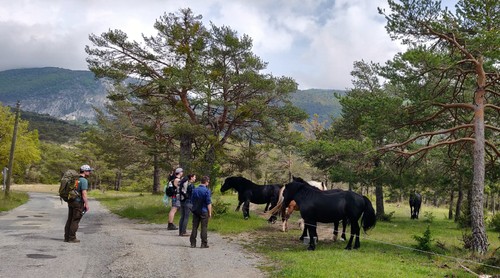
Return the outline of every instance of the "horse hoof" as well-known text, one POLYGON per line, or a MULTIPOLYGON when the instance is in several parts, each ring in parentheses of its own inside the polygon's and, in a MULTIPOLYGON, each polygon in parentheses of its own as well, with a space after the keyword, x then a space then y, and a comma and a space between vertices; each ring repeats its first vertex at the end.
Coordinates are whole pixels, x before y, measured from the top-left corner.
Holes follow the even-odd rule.
POLYGON ((315 247, 313 246, 309 246, 307 250, 310 251, 315 251, 315 247))
POLYGON ((346 250, 350 250, 353 249, 349 246, 348 246, 344 249, 346 250))
POLYGON ((246 217, 243 218, 246 220, 248 220, 250 218, 246 216, 246 217))
POLYGON ((304 237, 300 237, 299 240, 299 241, 303 241, 304 239, 304 237))

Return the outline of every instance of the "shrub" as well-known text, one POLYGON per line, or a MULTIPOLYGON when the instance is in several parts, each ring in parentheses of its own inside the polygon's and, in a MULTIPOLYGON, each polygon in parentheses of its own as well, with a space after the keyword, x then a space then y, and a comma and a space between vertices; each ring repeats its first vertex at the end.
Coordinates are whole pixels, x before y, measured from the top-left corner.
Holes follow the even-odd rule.
POLYGON ((394 217, 394 215, 395 211, 393 211, 387 214, 385 213, 382 215, 378 216, 378 220, 380 221, 387 222, 391 222, 393 217, 394 217))
POLYGON ((231 203, 223 202, 220 197, 218 197, 214 199, 212 202, 212 211, 213 217, 217 217, 226 213, 228 211, 230 204, 231 203))
POLYGON ((425 220, 424 221, 428 223, 433 223, 433 222, 435 218, 435 217, 432 212, 430 212, 426 211, 425 213, 424 211, 424 216, 425 220))
POLYGON ((420 250, 427 251, 431 251, 431 244, 434 239, 432 239, 430 228, 430 226, 427 226, 427 228, 423 235, 424 236, 413 235, 413 238, 417 241, 417 245, 415 247, 420 250))
POLYGON ((500 213, 495 213, 497 214, 493 215, 489 223, 489 225, 494 231, 499 232, 500 232, 500 213))

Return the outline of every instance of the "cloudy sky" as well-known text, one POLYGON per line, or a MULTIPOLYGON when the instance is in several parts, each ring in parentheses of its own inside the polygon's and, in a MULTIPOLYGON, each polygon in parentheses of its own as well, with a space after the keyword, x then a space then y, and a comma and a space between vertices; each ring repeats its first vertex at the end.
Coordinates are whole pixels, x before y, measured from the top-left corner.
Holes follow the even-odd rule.
POLYGON ((218 26, 225 25, 229 26, 240 34, 248 34, 254 41, 254 53, 270 64, 266 70, 276 76, 291 76, 299 83, 299 88, 345 89, 351 87, 351 78, 350 73, 354 61, 361 60, 379 62, 384 62, 403 49, 397 42, 391 41, 385 30, 385 19, 377 13, 377 7, 387 7, 387 0, 181 0, 105 0, 0 0, 0 70, 20 68, 52 66, 76 70, 87 70, 85 46, 90 44, 88 34, 100 34, 110 29, 120 29, 136 40, 140 40, 140 34, 154 35, 153 23, 165 12, 175 12, 182 8, 191 8, 195 14, 201 14, 207 25, 210 21, 218 26))

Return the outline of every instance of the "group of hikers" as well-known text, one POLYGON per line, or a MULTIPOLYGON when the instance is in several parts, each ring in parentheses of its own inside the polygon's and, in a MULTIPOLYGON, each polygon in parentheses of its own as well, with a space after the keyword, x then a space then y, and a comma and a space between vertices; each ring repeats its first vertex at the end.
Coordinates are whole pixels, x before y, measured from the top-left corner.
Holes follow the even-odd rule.
MULTIPOLYGON (((198 229, 200 227, 201 248, 209 248, 207 236, 208 222, 212 215, 211 193, 208 187, 210 180, 208 176, 203 176, 198 187, 195 187, 196 175, 191 173, 184 178, 183 168, 176 168, 170 176, 169 181, 164 190, 166 193, 164 197, 164 203, 167 205, 170 198, 171 202, 171 208, 168 217, 168 223, 167 230, 179 230, 179 236, 186 236, 190 236, 190 244, 191 248, 196 248, 198 229), (173 222, 175 214, 179 210, 181 214, 178 228, 173 222), (191 214, 193 215, 192 224, 192 230, 190 235, 188 235, 187 230, 188 221, 191 214)), ((68 216, 65 227, 64 242, 77 243, 81 241, 75 237, 81 218, 89 209, 87 194, 89 184, 87 179, 93 170, 89 165, 81 165, 79 175, 75 180, 75 184, 76 198, 72 198, 68 200, 68 216)))

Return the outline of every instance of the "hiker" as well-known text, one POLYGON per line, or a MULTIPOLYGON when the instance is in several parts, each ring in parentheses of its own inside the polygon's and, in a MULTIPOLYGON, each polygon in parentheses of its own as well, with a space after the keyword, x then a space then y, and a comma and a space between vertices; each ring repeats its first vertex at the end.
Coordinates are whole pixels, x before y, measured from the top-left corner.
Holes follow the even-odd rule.
POLYGON ((89 209, 87 194, 87 191, 89 187, 87 177, 91 174, 92 168, 88 165, 82 165, 80 168, 80 175, 78 179, 78 184, 76 189, 79 195, 75 200, 68 201, 68 216, 65 228, 64 241, 71 243, 77 243, 81 241, 76 238, 76 233, 78 229, 80 221, 82 217, 89 209))
POLYGON ((169 213, 168 218, 168 223, 167 230, 176 230, 179 228, 173 224, 175 214, 180 207, 181 206, 180 202, 180 198, 178 189, 179 187, 179 183, 183 175, 183 169, 179 167, 179 168, 176 169, 174 173, 175 177, 172 182, 172 183, 175 188, 175 193, 172 197, 172 203, 171 201, 172 206, 169 213))
POLYGON ((201 179, 201 184, 193 190, 192 197, 191 195, 193 217, 192 226, 192 230, 191 234, 190 239, 191 248, 195 248, 198 228, 201 223, 201 229, 200 233, 201 241, 201 248, 208 248, 207 232, 208 226, 208 222, 212 215, 211 193, 208 187, 209 181, 210 181, 208 176, 203 176, 201 179))
POLYGON ((194 188, 194 183, 196 180, 196 174, 190 174, 183 178, 180 182, 179 192, 180 198, 180 212, 181 216, 179 222, 179 236, 188 236, 187 231, 186 231, 191 211, 192 204, 190 199, 191 199, 192 192, 194 188))

